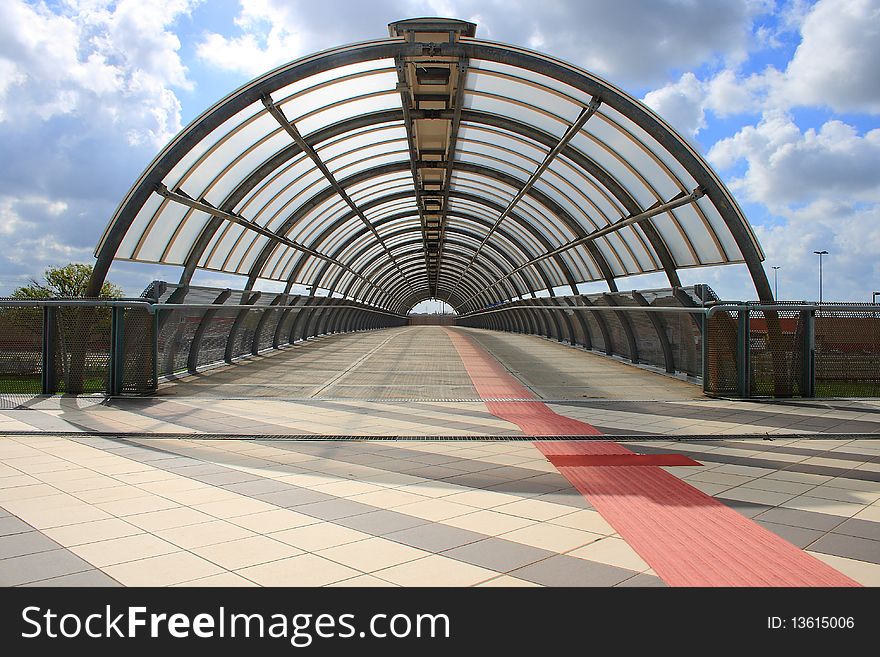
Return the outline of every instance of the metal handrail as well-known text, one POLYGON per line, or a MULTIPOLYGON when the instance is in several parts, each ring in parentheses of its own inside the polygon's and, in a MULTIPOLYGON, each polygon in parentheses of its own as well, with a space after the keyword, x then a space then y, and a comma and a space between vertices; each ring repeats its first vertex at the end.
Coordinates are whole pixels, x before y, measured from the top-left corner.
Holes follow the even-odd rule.
POLYGON ((488 314, 514 310, 527 309, 550 311, 618 311, 680 313, 696 314, 710 317, 721 311, 746 309, 763 311, 767 310, 784 311, 798 310, 815 311, 839 311, 876 312, 877 304, 864 303, 860 304, 756 304, 752 302, 721 302, 711 305, 692 307, 632 306, 572 306, 550 305, 514 305, 478 311, 457 316, 461 319, 488 314))
MULTIPOLYGON (((140 299, 132 300, 116 299, 112 300, 90 299, 74 299, 58 300, 54 299, 36 300, 29 299, 23 300, 5 300, 0 300, 0 307, 62 307, 66 306, 77 307, 108 307, 143 308, 151 313, 164 309, 210 309, 214 310, 233 309, 254 311, 259 310, 282 310, 304 308, 315 309, 320 306, 282 306, 227 304, 196 304, 152 303, 140 299)), ((404 315, 366 306, 358 306, 345 304, 326 307, 354 309, 397 317, 404 317, 404 315)))

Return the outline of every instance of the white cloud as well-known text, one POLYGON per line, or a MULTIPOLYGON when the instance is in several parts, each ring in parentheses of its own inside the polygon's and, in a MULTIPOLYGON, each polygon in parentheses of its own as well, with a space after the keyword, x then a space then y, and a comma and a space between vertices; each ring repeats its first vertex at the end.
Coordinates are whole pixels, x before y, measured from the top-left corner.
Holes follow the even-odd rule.
POLYGON ((478 37, 540 48, 617 81, 642 83, 660 81, 669 70, 692 68, 711 60, 733 65, 747 55, 755 17, 768 9, 768 3, 760 0, 705 0, 697 3, 679 0, 658 0, 648 3, 638 0, 559 0, 543 3, 539 12, 531 0, 380 0, 368 3, 331 0, 315 3, 292 3, 281 0, 251 0, 244 2, 236 21, 241 33, 235 36, 207 33, 198 47, 199 57, 219 69, 255 75, 304 54, 340 44, 364 39, 368 35, 383 36, 385 23, 414 16, 437 15, 461 18, 478 23, 478 37))
POLYGON ((707 96, 705 86, 693 73, 687 72, 678 81, 650 92, 644 97, 643 101, 685 136, 692 137, 706 126, 705 115, 705 107, 707 96))
POLYGON ((721 117, 754 112, 761 106, 760 98, 765 86, 762 76, 752 76, 744 80, 738 78, 732 69, 725 69, 707 81, 701 81, 691 72, 685 73, 676 81, 654 90, 646 94, 643 101, 687 137, 694 137, 707 125, 706 112, 711 111, 716 116, 721 117))
POLYGON ((775 89, 775 103, 780 106, 814 105, 827 106, 839 112, 862 112, 880 113, 880 77, 877 70, 877 63, 880 59, 880 0, 821 0, 803 20, 801 27, 802 41, 775 89))
POLYGON ((812 129, 802 132, 789 115, 779 112, 770 112, 755 126, 747 126, 732 137, 717 142, 709 152, 710 162, 722 169, 729 169, 743 161, 746 165, 745 174, 730 181, 731 188, 749 200, 760 202, 778 214, 793 206, 803 206, 822 199, 873 202, 880 201, 877 173, 880 168, 880 129, 872 130, 862 136, 851 126, 838 120, 827 121, 818 131, 812 129))
POLYGON ((181 128, 180 104, 171 87, 188 89, 192 86, 179 55, 180 41, 168 27, 192 6, 191 0, 137 0, 68 2, 55 12, 43 3, 33 5, 14 0, 0 4, 0 119, 20 127, 70 114, 89 125, 105 129, 107 125, 118 126, 131 143, 163 144, 181 128))

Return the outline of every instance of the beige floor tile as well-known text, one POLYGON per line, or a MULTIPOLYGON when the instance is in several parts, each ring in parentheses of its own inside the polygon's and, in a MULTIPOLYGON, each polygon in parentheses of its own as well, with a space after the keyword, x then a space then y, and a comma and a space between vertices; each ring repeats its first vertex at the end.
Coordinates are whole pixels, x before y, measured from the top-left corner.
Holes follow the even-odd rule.
POLYGON ((297 556, 246 568, 239 571, 240 575, 263 586, 323 586, 358 576, 362 574, 358 571, 313 554, 304 554, 297 556))
POLYGON ((807 484, 820 485, 832 479, 833 478, 829 476, 807 473, 803 473, 783 470, 769 474, 764 478, 769 479, 775 479, 784 481, 788 481, 807 484))
POLYGON ((252 536, 248 537, 191 549, 194 553, 229 570, 237 570, 250 566, 295 556, 302 553, 302 550, 276 540, 263 536, 252 536))
POLYGON ((852 517, 864 509, 864 505, 851 504, 843 502, 808 496, 799 496, 787 501, 781 505, 782 507, 848 517, 852 517))
POLYGON ((258 533, 270 533, 318 523, 318 519, 287 509, 275 509, 267 511, 230 518, 230 522, 258 533))
POLYGON ((148 495, 146 496, 137 498, 97 504, 95 506, 103 511, 116 516, 122 517, 173 508, 180 506, 176 502, 154 495, 148 495))
POLYGON ((853 479, 842 477, 837 477, 823 484, 827 487, 838 488, 876 493, 880 499, 880 482, 857 479, 853 479))
POLYGON ((466 492, 454 494, 447 497, 446 500, 474 507, 480 509, 489 509, 523 499, 520 497, 492 491, 472 490, 466 492))
POLYGON ((650 567, 623 539, 608 537, 594 542, 569 552, 568 555, 640 572, 647 571, 650 567))
POLYGON ((422 501, 429 499, 417 494, 396 489, 385 489, 350 497, 351 500, 385 509, 389 509, 422 501))
POLYGON ((45 534, 63 546, 68 547, 129 536, 142 533, 143 530, 117 518, 110 518, 102 520, 98 520, 42 530, 45 534))
POLYGON ((234 573, 222 573, 192 580, 172 585, 175 587, 256 587, 258 585, 243 577, 234 573))
POLYGON ((368 573, 402 563, 429 556, 431 553, 378 537, 374 537, 360 541, 340 545, 317 552, 319 555, 363 572, 368 573))
POLYGON ((126 521, 151 532, 178 527, 203 523, 213 520, 213 517, 187 507, 176 507, 168 509, 126 516, 126 521))
POLYGON ((552 519, 549 523, 602 535, 608 535, 616 533, 614 528, 603 518, 599 512, 592 510, 578 510, 570 514, 552 519))
POLYGON ((91 504, 105 503, 123 501, 142 497, 145 493, 137 487, 127 485, 121 485, 110 487, 91 490, 83 490, 72 493, 84 502, 91 504))
POLYGON ((872 505, 866 507, 853 516, 853 517, 874 522, 880 522, 880 506, 872 505))
POLYGON ((874 587, 880 587, 880 565, 817 552, 808 551, 806 552, 823 561, 845 575, 865 586, 874 587))
POLYGON ((309 552, 312 552, 369 538, 369 534, 326 522, 281 531, 270 534, 272 538, 309 552))
POLYGON ((769 477, 762 477, 751 481, 743 485, 744 488, 751 488, 782 493, 788 493, 792 495, 798 495, 806 493, 811 489, 815 487, 813 484, 801 483, 767 478, 769 477))
POLYGON ((479 587, 539 587, 542 585, 507 575, 501 575, 501 576, 476 585, 479 587))
POLYGON ((362 575, 344 580, 328 585, 330 587, 397 587, 398 585, 383 580, 371 575, 362 575))
POLYGON ((215 517, 224 519, 247 515, 254 514, 277 509, 275 505, 242 496, 236 499, 223 500, 189 505, 193 508, 215 517))
POLYGON ((546 521, 571 513, 571 507, 549 502, 532 499, 524 499, 512 503, 494 507, 494 511, 532 520, 541 521, 546 521))
POLYGON ((42 530, 111 518, 111 515, 95 507, 83 504, 58 508, 52 508, 43 510, 37 509, 20 512, 6 506, 8 510, 36 528, 42 530))
POLYGON ((115 565, 102 568, 105 572, 125 586, 169 586, 191 580, 222 573, 223 569, 210 562, 188 552, 179 551, 173 553, 115 565))
POLYGON ((792 493, 782 493, 769 491, 741 486, 723 491, 722 497, 728 499, 749 502, 771 506, 777 506, 796 496, 792 493))
POLYGON ((21 502, 34 499, 53 497, 57 496, 61 494, 60 490, 47 484, 39 483, 36 484, 12 487, 0 490, 0 504, 16 501, 21 502))
POLYGON ((880 493, 868 491, 835 487, 827 485, 824 485, 811 489, 808 493, 810 497, 839 501, 849 503, 866 505, 876 502, 880 497, 880 493))
POLYGON ((156 535, 184 549, 190 550, 194 548, 241 539, 256 535, 253 532, 223 520, 212 520, 208 522, 154 531, 156 535))
POLYGON ((425 558, 398 565, 372 573, 377 577, 402 586, 454 587, 467 586, 473 586, 498 576, 498 572, 476 566, 438 555, 432 555, 425 558))
POLYGON ((239 494, 228 491, 224 489, 210 486, 206 486, 195 489, 162 492, 161 496, 187 506, 193 506, 206 503, 237 500, 243 498, 239 494))
POLYGON ((534 521, 505 514, 498 513, 492 510, 484 510, 448 519, 444 524, 481 533, 492 536, 496 536, 510 531, 527 527, 535 524, 534 521))
POLYGON ((202 489, 211 489, 215 488, 198 481, 184 477, 178 477, 173 479, 165 479, 157 481, 140 483, 138 487, 143 490, 156 494, 164 496, 166 493, 197 490, 202 489))
POLYGON ((590 532, 551 524, 541 523, 513 531, 500 535, 500 538, 556 552, 563 553, 603 538, 604 536, 590 532))
POLYGON ((70 550, 92 564, 100 568, 113 565, 171 553, 178 551, 178 547, 150 534, 139 534, 71 547, 70 550))

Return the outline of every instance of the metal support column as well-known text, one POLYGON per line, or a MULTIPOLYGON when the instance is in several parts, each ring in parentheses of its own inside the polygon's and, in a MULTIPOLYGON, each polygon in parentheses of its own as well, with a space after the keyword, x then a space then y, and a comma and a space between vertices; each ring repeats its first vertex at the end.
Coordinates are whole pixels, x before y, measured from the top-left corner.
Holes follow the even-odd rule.
POLYGON ((125 346, 124 341, 124 308, 114 306, 111 310, 111 321, 109 367, 110 373, 108 390, 109 396, 117 396, 121 394, 123 385, 124 373, 125 346))
POLYGON ((750 346, 749 323, 750 312, 748 307, 741 305, 738 309, 737 340, 737 367, 738 395, 742 398, 750 398, 750 346))
POLYGON ((802 350, 802 380, 801 385, 803 397, 812 398, 816 396, 815 355, 815 333, 816 325, 815 310, 803 311, 801 318, 804 324, 802 350))
POLYGON ((43 306, 42 359, 41 386, 42 394, 54 394, 57 390, 56 351, 57 333, 56 308, 51 306, 43 306))

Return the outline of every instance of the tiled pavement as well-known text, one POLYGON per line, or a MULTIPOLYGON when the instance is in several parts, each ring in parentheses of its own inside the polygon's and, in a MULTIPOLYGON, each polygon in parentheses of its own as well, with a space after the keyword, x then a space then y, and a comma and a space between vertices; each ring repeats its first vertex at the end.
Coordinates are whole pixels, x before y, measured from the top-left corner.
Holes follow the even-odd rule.
MULTIPOLYGON (((443 332, 402 330, 391 340, 382 332, 325 338, 169 386, 166 394, 150 399, 107 399, 90 397, 6 398, 0 402, 0 585, 300 585, 663 586, 648 565, 526 439, 518 427, 494 416, 476 393, 443 332), (362 436, 468 437, 472 440, 281 440, 291 434, 362 436), (219 395, 236 387, 250 396, 219 395)), ((704 465, 667 469, 863 584, 880 586, 880 440, 852 440, 839 434, 880 434, 880 403, 861 399, 766 403, 705 399, 689 384, 538 338, 470 334, 527 387, 557 413, 589 423, 608 435, 646 434, 654 440, 625 443, 637 452, 685 453, 704 465), (687 440, 695 435, 731 436, 722 440, 687 440)))
MULTIPOLYGON (((663 584, 643 561, 528 441, 341 441, 120 439, 43 435, 0 439, 0 505, 8 515, 0 516, 0 583, 8 585, 251 585, 654 586, 663 584)), ((750 440, 714 442, 626 443, 637 451, 687 452, 704 465, 667 469, 863 584, 880 586, 880 441, 750 440)))

